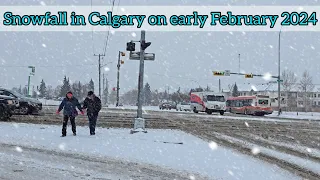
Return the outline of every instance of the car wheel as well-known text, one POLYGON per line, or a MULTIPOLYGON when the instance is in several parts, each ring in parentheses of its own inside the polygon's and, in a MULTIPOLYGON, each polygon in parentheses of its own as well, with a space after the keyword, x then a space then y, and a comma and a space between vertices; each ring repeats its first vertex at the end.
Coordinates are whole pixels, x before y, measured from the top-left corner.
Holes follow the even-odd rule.
POLYGON ((194 113, 198 113, 198 110, 197 112, 196 107, 194 107, 193 111, 194 113))
POLYGON ((8 120, 10 116, 7 109, 5 105, 0 105, 0 120, 3 121, 7 121, 8 120))
POLYGON ((212 110, 206 109, 206 113, 210 115, 213 113, 212 110))
POLYGON ((224 111, 220 111, 220 115, 224 115, 224 111))
POLYGON ((24 105, 25 106, 21 106, 20 109, 20 113, 24 115, 28 115, 30 112, 30 108, 29 107, 24 105))

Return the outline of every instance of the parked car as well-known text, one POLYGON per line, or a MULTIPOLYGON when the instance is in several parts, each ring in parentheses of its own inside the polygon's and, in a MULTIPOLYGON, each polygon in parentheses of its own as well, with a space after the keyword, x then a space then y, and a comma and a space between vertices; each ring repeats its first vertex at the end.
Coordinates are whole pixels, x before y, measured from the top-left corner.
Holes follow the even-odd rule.
POLYGON ((159 105, 159 109, 162 110, 168 110, 175 109, 175 106, 169 103, 163 103, 159 105))
POLYGON ((12 115, 14 111, 18 108, 19 108, 19 101, 15 98, 13 97, 0 95, 0 119, 1 121, 5 121, 9 119, 12 115))
POLYGON ((180 103, 178 103, 176 109, 178 111, 191 111, 191 107, 190 106, 191 104, 190 103, 182 102, 180 103))
POLYGON ((0 88, 0 95, 9 96, 15 98, 19 101, 19 108, 14 110, 13 114, 21 114, 26 115, 31 114, 35 114, 39 113, 42 109, 42 103, 38 100, 33 98, 29 98, 24 96, 17 92, 2 88, 0 88))

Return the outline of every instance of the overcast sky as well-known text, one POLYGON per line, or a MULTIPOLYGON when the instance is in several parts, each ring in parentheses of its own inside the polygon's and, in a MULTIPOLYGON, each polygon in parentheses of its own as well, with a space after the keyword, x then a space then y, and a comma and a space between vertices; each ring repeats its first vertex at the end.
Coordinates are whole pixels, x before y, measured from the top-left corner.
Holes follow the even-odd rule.
MULTIPOLYGON (((277 76, 278 48, 278 32, 147 32, 146 39, 153 43, 146 51, 156 53, 156 61, 145 63, 145 82, 149 82, 152 89, 158 89, 162 90, 170 86, 170 91, 176 91, 179 86, 184 90, 199 86, 208 86, 218 91, 218 77, 212 76, 212 70, 227 70, 238 72, 238 54, 241 53, 241 70, 248 73, 262 74, 267 73, 277 76)), ((54 86, 59 85, 66 74, 72 81, 88 82, 92 77, 97 87, 98 77, 98 57, 93 56, 93 53, 102 53, 106 35, 105 31, 94 33, 93 38, 91 32, 0 32, 0 73, 1 77, 0 82, 1 86, 10 88, 21 85, 27 85, 28 73, 27 65, 36 65, 36 76, 32 78, 32 84, 38 85, 43 78, 47 84, 54 86)), ((320 32, 283 32, 281 38, 281 50, 282 70, 286 68, 295 72, 300 76, 304 70, 308 70, 313 77, 314 83, 320 84, 319 76, 320 62, 320 32)), ((295 6, 320 5, 317 0, 302 1, 296 0, 267 1, 251 0, 244 1, 236 0, 216 0, 213 4, 208 0, 197 1, 193 0, 156 0, 152 1, 132 0, 121 0, 120 5, 258 5, 288 5, 295 6)), ((102 61, 104 64, 112 62, 106 66, 111 71, 105 72, 112 88, 116 85, 116 66, 118 51, 125 51, 126 42, 140 39, 140 32, 116 32, 110 35, 109 45, 106 55, 102 61)), ((121 93, 137 86, 138 78, 138 61, 130 61, 125 58, 125 63, 121 68, 121 93)), ((221 77, 222 88, 227 90, 228 84, 236 82, 245 89, 253 84, 259 89, 265 89, 260 84, 268 82, 261 78, 247 79, 243 77, 232 76, 230 77, 221 77)), ((45 5, 90 5, 90 0, 44 0, 45 5)), ((20 0, 0 0, 0 5, 40 5, 42 1, 20 0)), ((110 1, 93 0, 93 5, 110 5, 110 1)), ((117 5, 119 0, 115 0, 117 5)))

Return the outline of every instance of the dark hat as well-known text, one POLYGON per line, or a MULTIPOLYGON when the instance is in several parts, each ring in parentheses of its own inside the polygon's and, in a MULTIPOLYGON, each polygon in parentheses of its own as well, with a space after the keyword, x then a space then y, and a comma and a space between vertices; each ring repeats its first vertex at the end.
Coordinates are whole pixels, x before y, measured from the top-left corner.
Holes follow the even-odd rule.
POLYGON ((72 94, 72 95, 74 94, 70 91, 66 94, 72 94))
POLYGON ((90 96, 94 94, 94 92, 93 91, 89 91, 88 94, 88 96, 90 96))

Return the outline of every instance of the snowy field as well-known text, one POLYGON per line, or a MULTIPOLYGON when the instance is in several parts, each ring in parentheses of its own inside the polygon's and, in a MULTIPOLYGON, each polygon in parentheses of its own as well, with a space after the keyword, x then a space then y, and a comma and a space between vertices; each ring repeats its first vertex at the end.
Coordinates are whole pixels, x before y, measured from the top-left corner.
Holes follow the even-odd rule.
POLYGON ((298 115, 297 112, 283 112, 280 116, 280 117, 278 116, 278 112, 276 111, 274 112, 272 113, 274 114, 268 115, 266 116, 268 117, 272 117, 287 119, 293 119, 310 120, 320 120, 320 113, 316 112, 298 112, 298 115))
POLYGON ((148 130, 148 133, 129 134, 129 129, 97 129, 95 137, 89 136, 89 132, 88 128, 82 127, 77 127, 78 135, 75 137, 70 135, 70 127, 68 127, 69 136, 63 138, 59 137, 61 133, 61 126, 0 123, 0 129, 2 136, 0 143, 11 144, 17 146, 16 150, 20 153, 23 153, 23 147, 31 147, 75 154, 79 154, 88 155, 94 157, 107 157, 141 163, 145 163, 174 169, 191 173, 190 179, 197 179, 196 174, 210 177, 213 179, 272 179, 276 180, 295 179, 300 179, 293 175, 277 167, 238 153, 220 146, 213 142, 209 143, 203 141, 193 136, 180 131, 168 130, 148 130))

